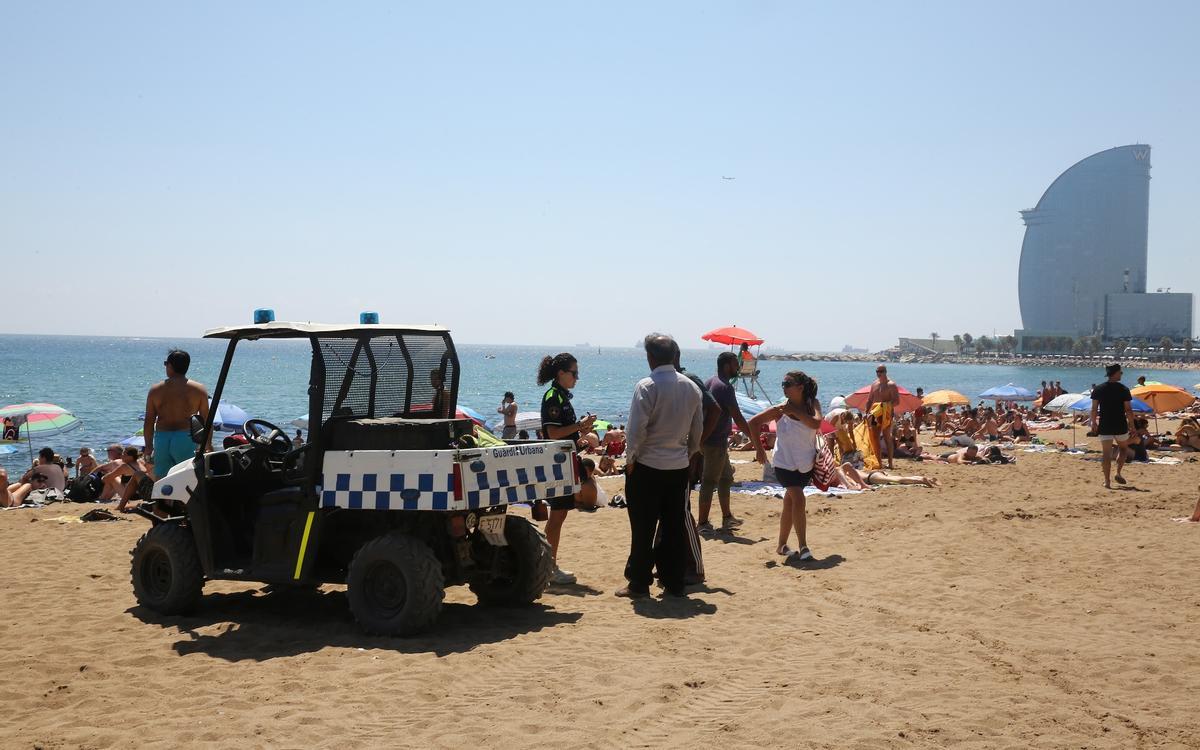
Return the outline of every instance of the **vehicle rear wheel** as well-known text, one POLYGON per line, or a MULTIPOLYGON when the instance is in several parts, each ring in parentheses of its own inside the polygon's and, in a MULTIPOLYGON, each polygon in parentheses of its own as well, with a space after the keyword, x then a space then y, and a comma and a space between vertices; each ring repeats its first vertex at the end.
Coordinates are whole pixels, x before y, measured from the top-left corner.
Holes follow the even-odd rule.
POLYGON ((444 594, 442 565, 427 545, 418 539, 399 532, 394 532, 369 541, 360 548, 351 561, 347 577, 347 596, 352 613, 363 629, 372 634, 405 636, 415 634, 433 625, 440 613, 444 594))
POLYGON ((136 601, 154 611, 166 615, 182 614, 192 611, 199 602, 204 581, 194 539, 189 529, 174 523, 155 525, 141 537, 131 552, 131 578, 136 601))
POLYGON ((520 605, 529 604, 539 599, 549 583, 553 570, 553 561, 551 548, 545 536, 533 523, 523 517, 508 515, 505 524, 505 535, 508 545, 503 547, 489 547, 496 556, 494 568, 486 562, 481 566, 490 572, 488 577, 471 581, 469 587, 483 605, 520 605), (490 574, 493 569, 496 575, 490 574))

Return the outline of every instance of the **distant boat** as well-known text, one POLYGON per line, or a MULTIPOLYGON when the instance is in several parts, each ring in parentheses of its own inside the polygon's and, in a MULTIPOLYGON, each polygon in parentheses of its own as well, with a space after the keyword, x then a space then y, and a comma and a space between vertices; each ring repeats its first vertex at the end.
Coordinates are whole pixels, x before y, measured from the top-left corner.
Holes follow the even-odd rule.
POLYGON ((486 353, 484 356, 485 359, 495 359, 496 357, 495 355, 490 353, 486 353))

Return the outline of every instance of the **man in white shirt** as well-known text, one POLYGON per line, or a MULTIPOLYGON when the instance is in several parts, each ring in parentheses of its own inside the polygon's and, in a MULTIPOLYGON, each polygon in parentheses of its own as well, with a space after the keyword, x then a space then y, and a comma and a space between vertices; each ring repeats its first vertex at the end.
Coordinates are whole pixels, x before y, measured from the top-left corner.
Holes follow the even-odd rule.
POLYGON ((661 334, 649 334, 644 344, 652 374, 635 385, 626 432, 626 491, 631 531, 631 549, 625 571, 628 585, 617 592, 617 597, 647 598, 655 564, 666 593, 673 596, 684 596, 683 547, 686 543, 684 513, 688 492, 689 465, 692 456, 699 452, 703 424, 701 392, 687 377, 676 371, 673 364, 675 343, 671 337, 661 334), (662 533, 658 548, 653 545, 656 529, 662 533))

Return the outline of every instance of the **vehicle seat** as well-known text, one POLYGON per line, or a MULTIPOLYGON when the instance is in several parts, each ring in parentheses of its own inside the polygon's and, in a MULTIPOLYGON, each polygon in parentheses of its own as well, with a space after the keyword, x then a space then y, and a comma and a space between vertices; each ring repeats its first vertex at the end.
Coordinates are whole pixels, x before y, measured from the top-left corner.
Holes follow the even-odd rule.
POLYGON ((324 426, 323 441, 327 450, 343 451, 362 450, 432 450, 449 449, 460 436, 472 434, 474 423, 469 419, 419 419, 387 417, 371 419, 330 419, 324 426))

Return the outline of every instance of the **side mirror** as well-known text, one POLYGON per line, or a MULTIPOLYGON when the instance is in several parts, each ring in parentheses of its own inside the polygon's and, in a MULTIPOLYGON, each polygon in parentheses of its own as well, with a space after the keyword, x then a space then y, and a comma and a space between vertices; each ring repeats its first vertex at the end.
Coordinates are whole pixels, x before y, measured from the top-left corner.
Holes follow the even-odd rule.
POLYGON ((204 435, 204 423, 198 414, 192 416, 189 423, 191 440, 195 443, 198 444, 202 442, 204 435))

